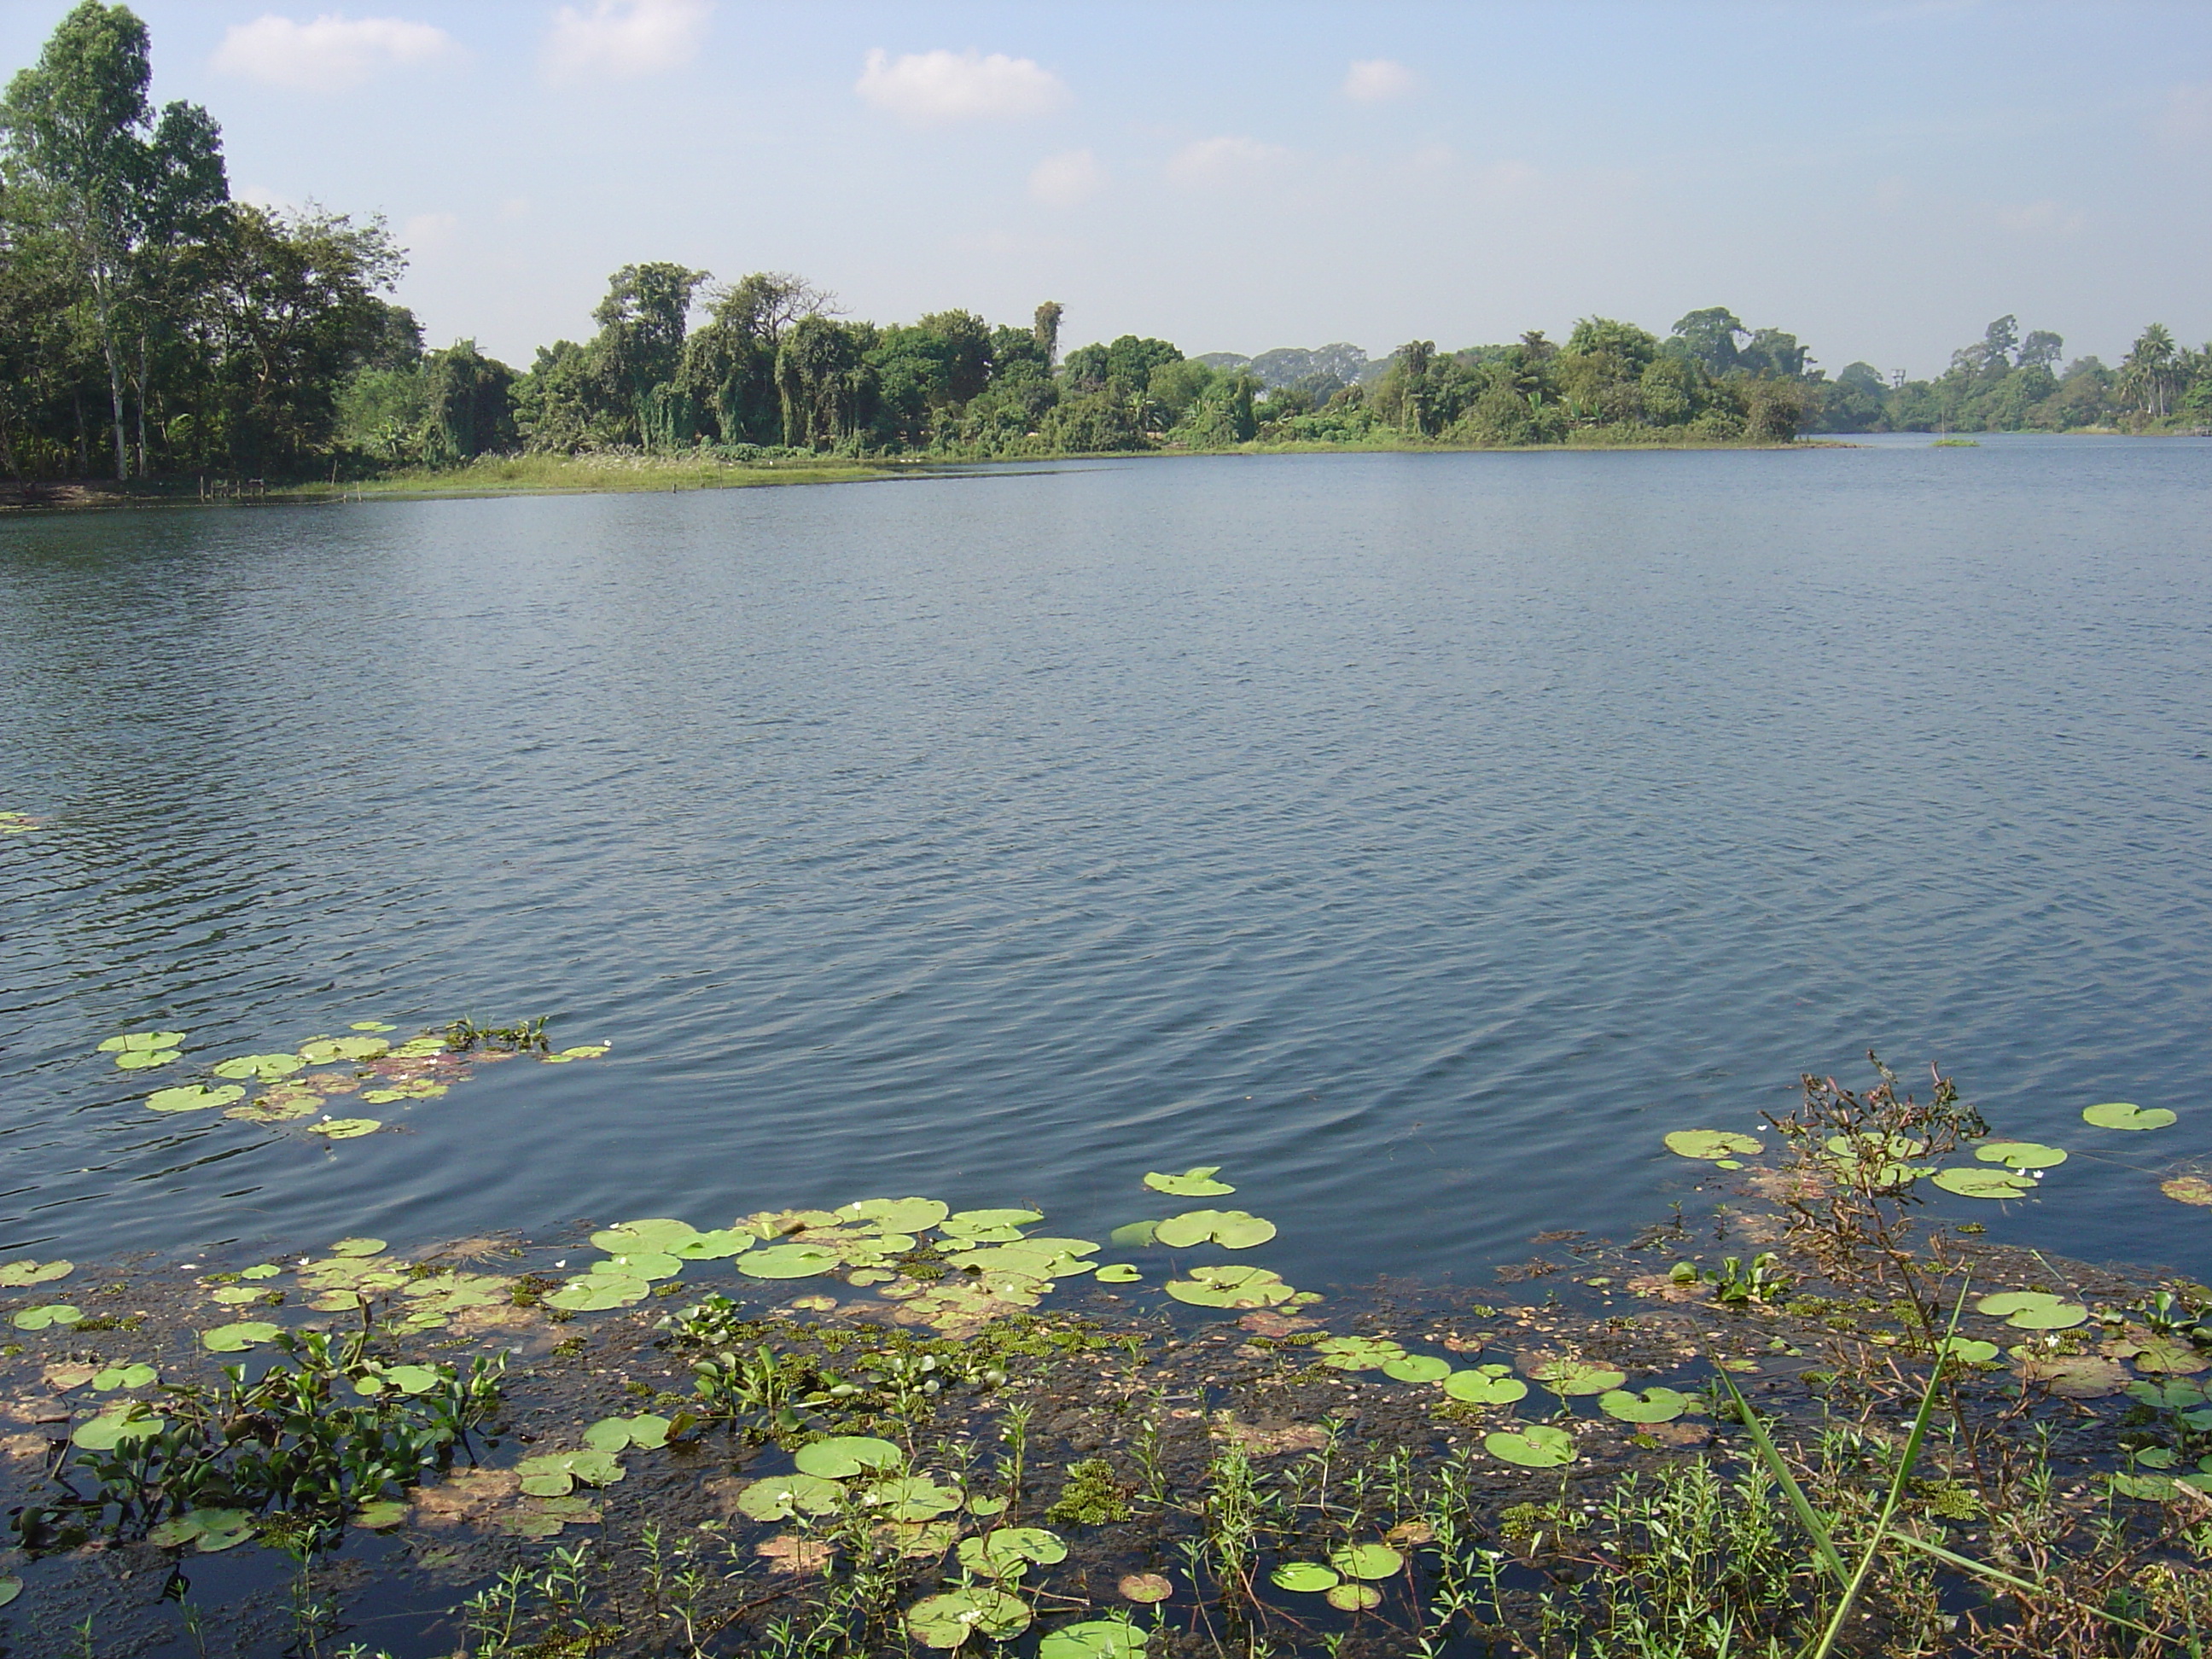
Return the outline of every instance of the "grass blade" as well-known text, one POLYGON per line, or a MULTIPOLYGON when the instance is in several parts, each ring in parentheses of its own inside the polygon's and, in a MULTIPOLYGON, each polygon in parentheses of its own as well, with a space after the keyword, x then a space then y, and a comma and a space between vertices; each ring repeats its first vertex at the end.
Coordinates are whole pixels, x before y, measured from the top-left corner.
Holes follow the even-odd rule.
POLYGON ((2160 1641, 2166 1640, 2160 1632, 2081 1601, 1944 1548, 1906 1533, 1893 1530, 1887 1535, 1893 1540, 1929 1555, 1964 1571, 2061 1603, 2160 1641))
POLYGON ((1725 1370, 1717 1373, 1728 1389, 1764 1463, 1784 1492, 1802 1526, 1812 1539, 1819 1558, 1839 1584, 1849 1583, 1850 1576, 1833 1543, 1831 1533, 1780 1455, 1759 1418, 1725 1370))

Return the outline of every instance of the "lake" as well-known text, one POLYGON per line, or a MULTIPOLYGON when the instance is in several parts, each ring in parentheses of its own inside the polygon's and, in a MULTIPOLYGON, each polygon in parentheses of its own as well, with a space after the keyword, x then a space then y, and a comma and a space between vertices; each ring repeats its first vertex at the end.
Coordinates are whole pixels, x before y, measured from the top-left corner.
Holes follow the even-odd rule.
POLYGON ((1061 1231, 1094 1237, 1149 1207, 1142 1173, 1214 1164, 1283 1235, 1261 1255, 1303 1285, 1408 1275, 1486 1284, 1541 1230, 1632 1231, 1717 1197, 1660 1137, 1786 1109, 1806 1069, 1863 1082, 1869 1046, 1907 1072, 1938 1058, 2002 1130, 2075 1151, 2027 1204, 1939 1203, 2002 1238, 2212 1273, 2212 1215, 2159 1197, 2157 1176, 2211 1157, 2212 443, 2022 438, 1937 450, 1923 439, 1803 451, 1155 459, 802 489, 80 514, 0 520, 0 805, 42 822, 0 842, 0 1231, 9 1251, 48 1255, 313 1246, 363 1231, 402 1243, 664 1214, 720 1226, 744 1211, 918 1192, 969 1206, 1035 1202, 1061 1231), (392 1131, 333 1145, 295 1128, 146 1110, 147 1090, 198 1073, 121 1073, 94 1045, 126 1029, 186 1030, 192 1059, 283 1048, 366 1018, 415 1030, 550 1014, 556 1044, 611 1041, 604 1060, 492 1067, 445 1097, 383 1109, 392 1131), (2177 1126, 2139 1135, 2087 1128, 2081 1108, 2115 1098, 2178 1110, 2177 1126))

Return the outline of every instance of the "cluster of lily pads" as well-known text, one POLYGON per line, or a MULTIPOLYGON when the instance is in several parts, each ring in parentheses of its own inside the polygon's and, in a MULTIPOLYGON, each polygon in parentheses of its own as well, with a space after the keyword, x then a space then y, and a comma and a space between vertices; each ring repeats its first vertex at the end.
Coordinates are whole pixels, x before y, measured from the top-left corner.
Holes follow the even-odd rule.
MULTIPOLYGON (((1529 1383, 1513 1375, 1514 1367, 1495 1362, 1460 1369, 1441 1357, 1411 1352, 1395 1340, 1369 1336, 1325 1337, 1311 1346, 1322 1365, 1348 1371, 1376 1370, 1400 1382, 1436 1386, 1449 1400, 1472 1407, 1510 1407, 1528 1396, 1529 1383)), ((1641 1426, 1662 1424, 1705 1408, 1696 1397, 1662 1385, 1631 1391, 1623 1371, 1569 1355, 1533 1352, 1520 1358, 1524 1376, 1557 1397, 1562 1414, 1574 1398, 1595 1396, 1600 1411, 1616 1420, 1641 1426)), ((1535 1424, 1499 1429, 1485 1435, 1484 1449, 1502 1461, 1529 1468, 1561 1468, 1577 1458, 1571 1433, 1551 1425, 1535 1424)))
MULTIPOLYGON (((1033 1232, 1045 1216, 1031 1207, 953 1209, 941 1200, 911 1197, 862 1199, 834 1210, 796 1209, 750 1213, 722 1228, 702 1230, 678 1218, 654 1218, 625 1222, 591 1235, 592 1243, 605 1253, 544 1298, 551 1307, 578 1313, 636 1304, 694 1261, 726 1261, 740 1276, 770 1282, 834 1277, 899 1304, 898 1322, 957 1334, 1035 1306, 1060 1282, 1085 1275, 1103 1285, 1137 1284, 1145 1276, 1133 1262, 1093 1261, 1104 1248, 1095 1241, 1033 1232)), ((1275 1237, 1274 1224, 1243 1211, 1201 1209, 1117 1228, 1110 1237, 1121 1248, 1249 1249, 1275 1237)), ((1233 1310, 1299 1305, 1318 1299, 1265 1268, 1226 1263, 1197 1265, 1162 1285, 1168 1296, 1192 1305, 1233 1310)), ((1208 1169, 1145 1176, 1146 1187, 1175 1195, 1233 1192, 1208 1169)))
MULTIPOLYGON (((337 1240, 325 1257, 300 1259, 289 1266, 268 1261, 207 1277, 210 1298, 233 1311, 288 1300, 295 1291, 306 1294, 309 1309, 320 1313, 355 1315, 389 1302, 389 1322, 398 1333, 411 1334, 442 1328, 467 1313, 512 1306, 516 1279, 441 1266, 434 1268, 388 1255, 386 1241, 369 1237, 337 1240)), ((274 1341, 283 1328, 269 1321, 250 1319, 221 1325, 202 1333, 202 1345, 212 1352, 235 1352, 274 1341)))
MULTIPOLYGON (((1905 1134, 1831 1136, 1821 1151, 1838 1169, 1876 1188, 1898 1188, 1926 1176, 1939 1188, 1963 1197, 1994 1200, 2021 1198, 2033 1193, 2046 1171, 2065 1163, 2069 1154, 2062 1148, 2027 1140, 1990 1139, 1974 1146, 1975 1164, 1943 1167, 1916 1161, 1927 1155, 1928 1145, 1905 1134)), ((1666 1134, 1663 1144, 1676 1155, 1728 1170, 1745 1169, 1745 1159, 1762 1156, 1765 1144, 1758 1135, 1716 1130, 1680 1130, 1666 1134)), ((2167 1127, 2178 1121, 2174 1111, 2120 1102, 2091 1104, 2080 1113, 2084 1123, 2097 1127, 2137 1133, 2167 1127)), ((2179 1201, 2212 1206, 2212 1183, 2196 1176, 2180 1176, 2162 1183, 2161 1190, 2179 1201)))
MULTIPOLYGON (((387 1034, 398 1029, 386 1021, 366 1019, 351 1023, 345 1036, 317 1035, 290 1050, 240 1054, 217 1060, 208 1069, 213 1081, 174 1085, 152 1091, 145 1102, 152 1111, 172 1115, 222 1109, 226 1117, 264 1124, 301 1121, 302 1127, 331 1141, 361 1138, 384 1127, 383 1120, 366 1115, 337 1116, 325 1109, 333 1098, 353 1097, 373 1107, 441 1097, 479 1065, 531 1052, 541 1060, 557 1064, 604 1055, 611 1046, 604 1042, 540 1052, 509 1048, 480 1049, 457 1048, 447 1030, 431 1030, 395 1042, 387 1034)), ((97 1045, 123 1070, 137 1072, 169 1066, 183 1060, 187 1032, 157 1030, 123 1033, 97 1045)))

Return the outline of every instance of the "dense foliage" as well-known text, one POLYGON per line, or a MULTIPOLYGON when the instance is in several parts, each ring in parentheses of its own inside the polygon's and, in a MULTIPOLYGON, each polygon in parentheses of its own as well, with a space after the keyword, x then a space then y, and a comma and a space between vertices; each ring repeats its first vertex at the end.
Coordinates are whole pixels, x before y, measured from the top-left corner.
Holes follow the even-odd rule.
POLYGON ((382 225, 321 210, 276 213, 230 200, 217 125, 197 105, 151 106, 148 31, 126 7, 82 0, 0 98, 0 465, 15 477, 287 476, 460 463, 489 453, 710 452, 736 461, 787 453, 985 457, 1227 447, 1248 443, 1527 445, 1571 442, 1787 441, 1804 431, 2170 429, 2212 423, 2212 347, 2191 352, 2154 324, 2116 369, 2082 357, 2061 368, 2061 337, 2000 318, 1936 380, 1908 381, 1856 362, 1831 380, 1791 333, 1747 327, 1725 307, 1690 313, 1663 338, 1631 323, 1589 316, 1558 343, 1534 331, 1511 343, 1445 352, 1417 340, 1375 363, 1352 346, 1192 360, 1168 341, 1129 336, 1059 354, 1060 307, 1042 304, 1027 326, 994 326, 963 310, 885 325, 840 318, 829 295, 797 276, 759 272, 727 285, 675 263, 628 264, 614 274, 586 342, 556 341, 522 374, 482 355, 471 340, 427 353, 413 316, 386 300, 404 263, 382 225))

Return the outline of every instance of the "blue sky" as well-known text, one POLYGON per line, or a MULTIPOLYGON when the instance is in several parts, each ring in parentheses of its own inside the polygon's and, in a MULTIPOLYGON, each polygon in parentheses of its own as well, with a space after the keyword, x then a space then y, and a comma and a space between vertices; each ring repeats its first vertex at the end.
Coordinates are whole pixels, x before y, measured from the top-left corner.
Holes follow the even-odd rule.
MULTIPOLYGON (((836 291, 849 313, 891 321, 956 305, 1012 322, 1048 297, 1066 304, 1067 343, 1130 331, 1170 337, 1191 353, 1351 340, 1378 354, 1412 337, 1455 348, 1602 313, 1663 331, 1683 311, 1713 303, 1798 333, 1832 372, 1856 358, 1927 374, 2003 312, 2112 360, 2154 318, 2192 343, 2212 334, 2212 6, 2197 3, 1552 3, 780 4, 680 0, 328 6, 146 0, 160 96, 204 102, 224 126, 234 190, 250 198, 386 215, 413 258, 402 292, 436 344, 465 334, 520 367, 538 342, 584 334, 609 270, 629 260, 677 259, 729 279, 757 268, 795 270, 836 291)), ((10 0, 0 9, 0 64, 27 64, 66 6, 62 0, 10 0)))

